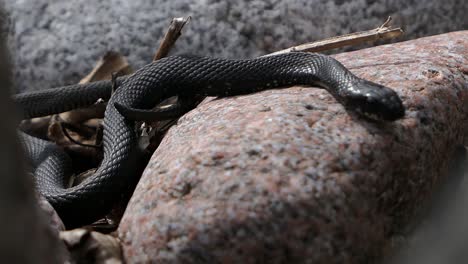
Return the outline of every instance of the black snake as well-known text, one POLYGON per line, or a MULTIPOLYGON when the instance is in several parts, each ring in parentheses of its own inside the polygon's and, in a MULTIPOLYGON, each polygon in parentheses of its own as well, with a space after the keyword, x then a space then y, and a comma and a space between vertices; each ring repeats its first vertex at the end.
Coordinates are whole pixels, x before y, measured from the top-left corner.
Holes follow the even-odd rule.
MULTIPOLYGON (((182 98, 190 98, 196 96, 229 96, 294 85, 317 85, 323 87, 348 109, 372 119, 392 121, 403 117, 405 112, 402 102, 395 91, 381 85, 358 78, 333 58, 318 54, 294 52, 284 54, 244 60, 234 60, 189 56, 175 56, 165 58, 147 65, 128 77, 118 79, 119 87, 108 102, 103 123, 104 129, 103 139, 104 157, 97 171, 90 177, 80 184, 71 188, 65 188, 68 177, 69 161, 55 145, 26 135, 22 135, 23 142, 35 168, 35 175, 38 191, 49 200, 68 227, 92 222, 107 213, 126 187, 133 184, 141 171, 136 165, 139 155, 136 145, 137 137, 133 119, 142 119, 161 118, 161 115, 153 114, 148 110, 164 99, 176 95, 182 98)), ((96 83, 72 86, 15 95, 14 100, 22 108, 24 116, 28 118, 56 113, 93 104, 97 99, 109 97, 112 85, 107 80, 96 83)))

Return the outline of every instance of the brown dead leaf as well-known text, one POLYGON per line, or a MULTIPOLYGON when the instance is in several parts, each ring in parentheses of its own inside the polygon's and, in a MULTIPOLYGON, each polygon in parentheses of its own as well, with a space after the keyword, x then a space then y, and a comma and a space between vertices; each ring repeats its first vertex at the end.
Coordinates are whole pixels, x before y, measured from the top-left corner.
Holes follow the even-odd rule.
POLYGON ((109 51, 99 60, 92 71, 78 83, 82 84, 102 80, 111 80, 111 74, 115 72, 119 76, 130 74, 133 72, 125 57, 124 57, 119 53, 113 51, 109 51))
POLYGON ((22 131, 28 131, 29 134, 36 137, 44 139, 47 138, 48 127, 51 119, 51 116, 45 116, 47 117, 42 117, 23 120, 21 121, 19 125, 19 129, 22 131))
MULTIPOLYGON (((47 132, 47 137, 61 146, 63 146, 74 162, 74 167, 77 172, 97 166, 102 158, 102 149, 101 145, 102 137, 102 120, 106 105, 104 101, 101 100, 91 107, 78 109, 51 116, 47 132)), ((97 63, 91 72, 79 82, 80 84, 109 79, 111 79, 113 73, 117 73, 117 75, 123 75, 130 74, 132 70, 127 61, 122 55, 116 52, 110 51, 105 54, 97 63)))
POLYGON ((70 253, 72 263, 123 263, 123 256, 119 240, 113 236, 103 234, 85 229, 75 229, 73 230, 60 232, 60 238, 65 244, 70 253))

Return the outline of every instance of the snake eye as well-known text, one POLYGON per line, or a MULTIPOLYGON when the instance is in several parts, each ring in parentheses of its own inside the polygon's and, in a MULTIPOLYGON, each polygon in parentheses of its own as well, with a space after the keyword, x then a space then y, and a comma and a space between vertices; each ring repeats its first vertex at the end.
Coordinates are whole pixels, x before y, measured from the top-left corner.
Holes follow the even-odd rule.
POLYGON ((358 92, 355 92, 349 95, 347 105, 351 109, 360 109, 356 111, 370 119, 379 120, 393 121, 403 117, 405 113, 404 107, 396 92, 391 89, 381 85, 376 84, 372 82, 364 80, 360 80, 354 85, 358 86, 358 92))

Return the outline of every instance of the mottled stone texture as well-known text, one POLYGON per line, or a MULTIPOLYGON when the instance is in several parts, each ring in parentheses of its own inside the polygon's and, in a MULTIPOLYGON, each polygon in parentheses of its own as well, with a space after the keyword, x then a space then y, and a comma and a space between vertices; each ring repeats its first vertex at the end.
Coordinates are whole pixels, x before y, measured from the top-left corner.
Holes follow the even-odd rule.
POLYGON ((183 117, 170 130, 150 162, 131 200, 118 231, 123 243, 124 253, 129 262, 159 261, 173 263, 286 263, 290 262, 325 263, 372 263, 382 257, 384 249, 392 234, 400 230, 428 198, 441 177, 446 175, 450 155, 457 144, 468 143, 468 30, 337 55, 338 59, 359 76, 394 88, 402 98, 407 109, 406 118, 393 123, 375 123, 366 121, 347 111, 325 90, 303 87, 266 91, 249 95, 207 101, 183 117))
POLYGON ((113 50, 123 53, 136 69, 149 62, 172 17, 192 15, 193 19, 184 30, 184 34, 177 42, 174 52, 222 57, 253 57, 306 42, 347 33, 375 28, 380 25, 390 14, 394 19, 395 25, 400 25, 406 29, 405 38, 414 38, 468 28, 468 21, 465 16, 468 11, 466 0, 280 0, 198 0, 111 0, 101 1, 79 0, 68 1, 60 0, 6 0, 13 22, 12 27, 15 53, 14 60, 17 65, 15 72, 19 85, 18 90, 48 88, 77 82, 90 71, 97 60, 109 50, 113 50))
POLYGON ((45 215, 48 222, 48 226, 58 234, 59 231, 65 231, 65 226, 55 210, 52 206, 43 196, 39 195, 37 195, 37 199, 39 206, 45 215))
POLYGON ((24 158, 15 128, 18 123, 18 116, 9 95, 13 85, 12 70, 6 42, 4 3, 0 0, 0 111, 2 115, 0 125, 0 243, 0 263, 63 263, 67 260, 64 245, 58 239, 58 232, 52 231, 48 225, 49 218, 37 207, 33 186, 33 180, 25 171, 24 158))

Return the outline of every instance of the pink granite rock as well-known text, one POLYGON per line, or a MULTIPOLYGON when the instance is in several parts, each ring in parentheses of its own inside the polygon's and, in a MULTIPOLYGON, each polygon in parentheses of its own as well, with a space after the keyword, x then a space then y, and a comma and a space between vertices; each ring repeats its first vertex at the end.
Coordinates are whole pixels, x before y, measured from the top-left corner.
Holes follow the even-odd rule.
POLYGON ((38 194, 37 196, 37 200, 39 207, 46 216, 47 217, 45 217, 48 222, 49 227, 55 232, 58 234, 59 231, 65 231, 65 226, 55 210, 49 202, 42 196, 38 194))
POLYGON ((207 101, 183 117, 171 129, 153 156, 131 200, 118 230, 127 262, 198 263, 276 263, 295 262, 318 263, 355 263, 372 262, 381 258, 392 233, 401 229, 428 198, 439 180, 447 171, 450 154, 457 144, 468 143, 468 30, 336 55, 338 59, 359 76, 394 88, 402 98, 407 109, 406 118, 392 123, 372 123, 344 110, 326 90, 302 87, 266 91, 248 95, 207 101))

